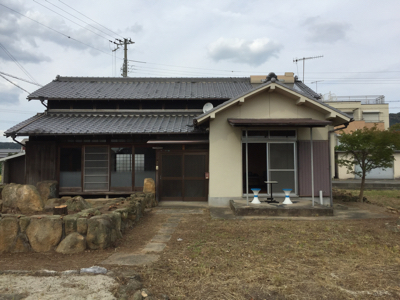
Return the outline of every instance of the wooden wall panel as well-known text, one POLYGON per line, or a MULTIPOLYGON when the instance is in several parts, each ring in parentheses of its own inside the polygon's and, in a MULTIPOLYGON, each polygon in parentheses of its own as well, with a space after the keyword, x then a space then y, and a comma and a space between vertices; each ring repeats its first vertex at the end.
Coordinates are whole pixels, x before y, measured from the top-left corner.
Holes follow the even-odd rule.
POLYGON ((38 182, 46 180, 57 180, 56 171, 56 166, 57 148, 55 142, 28 142, 26 146, 26 183, 34 185, 38 182))
POLYGON ((8 160, 7 163, 7 172, 8 174, 7 181, 9 181, 4 183, 11 183, 24 184, 25 182, 25 156, 19 156, 19 157, 12 159, 8 160))
MULTIPOLYGON (((323 192, 323 196, 330 197, 329 170, 329 152, 328 141, 313 141, 313 156, 314 178, 314 196, 318 197, 321 189, 323 192)), ((311 196, 311 152, 310 154, 311 148, 310 141, 298 141, 298 170, 299 196, 307 197, 311 196)))

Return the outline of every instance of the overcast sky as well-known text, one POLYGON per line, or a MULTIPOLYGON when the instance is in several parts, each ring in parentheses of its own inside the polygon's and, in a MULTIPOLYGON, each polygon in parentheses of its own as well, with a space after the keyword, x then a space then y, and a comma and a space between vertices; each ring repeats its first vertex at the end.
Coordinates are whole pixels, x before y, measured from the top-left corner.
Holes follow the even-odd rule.
MULTIPOLYGON (((109 40, 129 38, 135 43, 128 46, 128 59, 141 62, 130 61, 130 77, 238 77, 276 73, 293 72, 303 79, 303 62, 294 63, 292 59, 324 55, 323 57, 305 60, 305 83, 315 90, 318 81, 317 92, 325 94, 330 92, 338 96, 365 95, 384 95, 392 113, 400 112, 400 0, 370 1, 327 1, 288 1, 202 0, 198 1, 160 0, 147 1, 123 0, 114 1, 40 0, 0 0, 0 72, 45 85, 58 76, 120 76, 124 50, 110 51, 116 47, 109 40)), ((0 136, 7 129, 45 109, 39 102, 25 100, 28 94, 0 77, 0 136)), ((38 86, 10 77, 5 77, 29 92, 35 91, 38 86)), ((5 137, 0 137, 0 141, 6 141, 5 137)))

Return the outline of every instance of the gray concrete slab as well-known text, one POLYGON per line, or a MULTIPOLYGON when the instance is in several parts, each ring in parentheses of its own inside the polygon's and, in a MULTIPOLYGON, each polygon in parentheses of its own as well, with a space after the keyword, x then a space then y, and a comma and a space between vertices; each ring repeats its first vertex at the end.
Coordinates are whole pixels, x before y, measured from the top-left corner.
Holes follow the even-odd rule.
POLYGON ((179 224, 180 223, 171 222, 166 223, 162 224, 162 227, 173 228, 177 227, 179 224))
POLYGON ((152 238, 151 242, 160 243, 164 243, 168 242, 171 238, 171 235, 167 235, 159 234, 157 235, 152 238))
POLYGON ((385 214, 375 213, 366 210, 362 210, 355 208, 342 209, 344 208, 334 209, 334 213, 333 216, 307 217, 301 217, 279 216, 235 216, 233 212, 230 208, 222 207, 210 207, 210 214, 213 219, 226 219, 224 220, 236 219, 273 220, 285 220, 289 219, 294 220, 338 220, 361 219, 375 219, 390 218, 390 216, 385 214))
POLYGON ((166 235, 170 235, 171 234, 175 231, 175 227, 162 227, 158 232, 158 234, 166 235))
POLYGON ((155 254, 145 254, 125 253, 115 253, 105 260, 106 261, 101 262, 101 264, 112 265, 117 265, 138 266, 150 264, 158 260, 160 256, 155 254))
POLYGON ((292 204, 282 204, 283 201, 279 201, 279 203, 271 203, 263 202, 259 204, 254 204, 250 203, 247 205, 247 200, 230 200, 230 207, 236 216, 258 216, 262 215, 269 216, 282 216, 305 217, 310 217, 333 216, 333 208, 325 206, 320 205, 316 201, 313 206, 311 201, 295 198, 291 200, 292 204))
POLYGON ((167 221, 169 223, 178 223, 180 222, 182 218, 178 217, 179 218, 171 217, 173 218, 168 218, 167 221))
POLYGON ((172 215, 176 214, 178 215, 197 214, 204 214, 204 209, 202 208, 170 208, 158 207, 152 210, 157 214, 168 214, 172 215))
POLYGON ((148 243, 142 251, 143 252, 147 253, 150 252, 162 252, 166 246, 166 244, 164 243, 148 243))

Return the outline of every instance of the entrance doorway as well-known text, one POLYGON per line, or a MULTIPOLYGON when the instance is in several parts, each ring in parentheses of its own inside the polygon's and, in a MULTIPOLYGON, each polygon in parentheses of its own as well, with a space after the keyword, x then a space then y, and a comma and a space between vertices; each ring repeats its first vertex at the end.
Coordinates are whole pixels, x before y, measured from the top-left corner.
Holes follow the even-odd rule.
POLYGON ((159 170, 158 174, 159 178, 159 200, 184 201, 208 201, 208 179, 206 175, 208 172, 208 152, 169 152, 167 153, 159 152, 159 170))
POLYGON ((242 159, 243 165, 243 194, 246 194, 247 189, 246 184, 247 180, 246 176, 248 176, 248 190, 251 195, 251 188, 261 188, 260 194, 271 194, 270 185, 265 184, 264 181, 277 181, 278 183, 273 186, 274 193, 283 194, 282 189, 287 188, 292 189, 292 194, 297 194, 296 167, 296 146, 295 142, 281 142, 270 141, 266 142, 248 142, 248 172, 246 175, 246 144, 243 142, 242 151, 243 155, 242 159))

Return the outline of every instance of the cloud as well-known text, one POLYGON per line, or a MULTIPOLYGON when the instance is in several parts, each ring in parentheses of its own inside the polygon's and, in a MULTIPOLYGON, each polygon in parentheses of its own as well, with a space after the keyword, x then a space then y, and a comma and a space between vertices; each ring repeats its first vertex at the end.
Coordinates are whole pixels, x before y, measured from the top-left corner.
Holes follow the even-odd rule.
POLYGON ((139 33, 143 31, 143 26, 137 23, 135 23, 135 24, 131 26, 126 28, 125 31, 126 32, 130 34, 135 33, 139 33))
POLYGON ((21 94, 19 90, 16 88, 11 88, 7 91, 6 91, 2 88, 1 87, 0 94, 0 104, 6 104, 17 105, 19 102, 19 95, 21 94))
POLYGON ((306 20, 301 24, 308 29, 307 40, 316 43, 334 43, 338 41, 346 39, 346 35, 350 25, 346 23, 333 21, 324 21, 319 17, 313 17, 306 20))
POLYGON ((271 40, 267 38, 262 38, 251 41, 237 38, 233 39, 219 38, 218 40, 210 44, 208 48, 208 55, 215 61, 219 61, 226 60, 237 63, 244 63, 253 66, 260 66, 272 57, 277 57, 283 46, 277 42, 271 40))
MULTIPOLYGON (((17 13, 2 7, 0 10, 0 42, 18 61, 38 64, 42 62, 50 62, 52 58, 40 52, 47 47, 42 47, 43 43, 61 46, 65 49, 89 50, 89 52, 93 57, 102 53, 92 47, 99 49, 105 52, 110 52, 109 45, 110 37, 98 31, 97 35, 90 31, 97 31, 88 25, 81 24, 84 27, 71 26, 70 23, 61 17, 51 12, 44 14, 34 8, 30 8, 25 2, 14 0, 5 3, 6 6, 30 18, 26 18, 17 13), (36 20, 43 25, 39 24, 29 19, 36 20)), ((0 59, 7 61, 13 61, 1 47, 0 48, 0 59)), ((129 29, 140 31, 142 26, 135 24, 129 29)))

